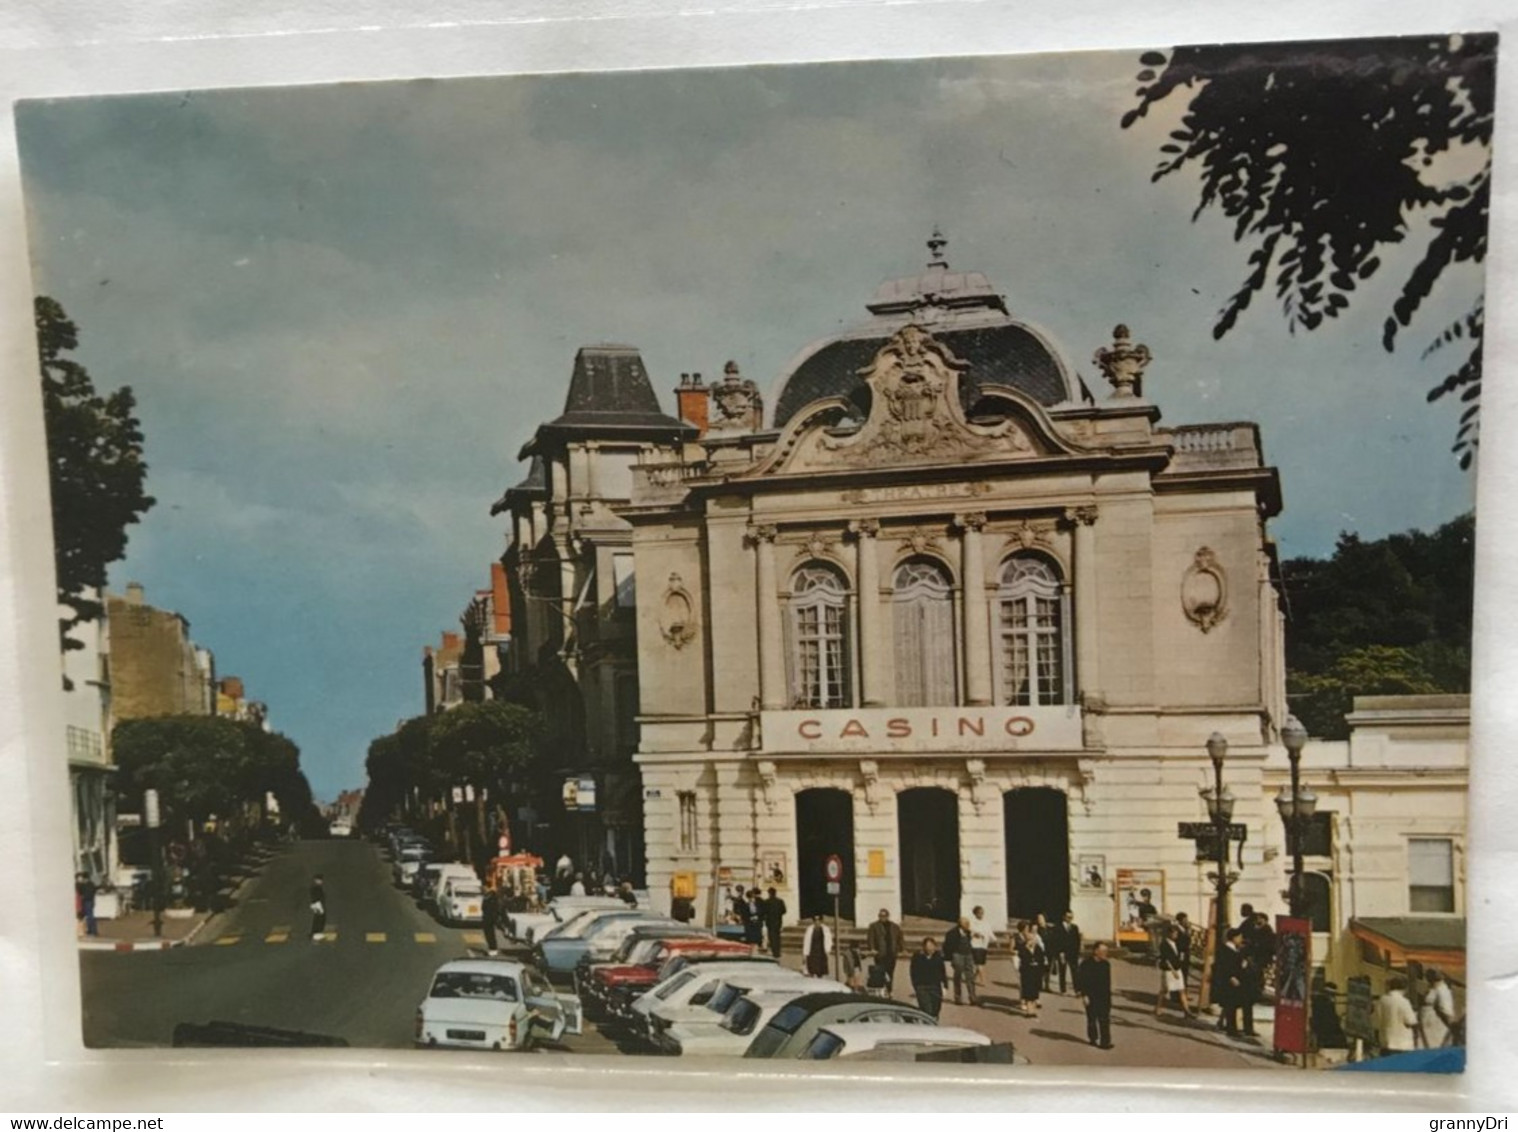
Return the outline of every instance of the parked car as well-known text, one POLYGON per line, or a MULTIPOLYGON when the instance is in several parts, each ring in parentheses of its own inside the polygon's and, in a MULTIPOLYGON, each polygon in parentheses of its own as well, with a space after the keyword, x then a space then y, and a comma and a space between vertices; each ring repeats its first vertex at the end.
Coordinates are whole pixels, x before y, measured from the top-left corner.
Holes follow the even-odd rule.
POLYGON ((392 877, 397 887, 409 889, 419 868, 433 857, 431 850, 424 845, 406 844, 401 849, 392 866, 392 877))
POLYGON ((730 944, 701 929, 669 930, 639 928, 630 935, 614 958, 604 963, 590 964, 583 960, 576 972, 576 988, 585 1006, 587 1018, 598 1020, 625 1016, 633 1000, 656 983, 667 959, 678 954, 714 955, 743 950, 743 946, 730 944))
POLYGON ((506 912, 503 916, 503 924, 508 937, 530 946, 549 930, 571 919, 578 913, 588 909, 611 910, 628 910, 629 906, 618 897, 595 896, 573 897, 558 897, 539 912, 506 912))
POLYGON ((796 971, 776 965, 771 967, 744 968, 725 974, 719 986, 703 1004, 669 1005, 655 1007, 650 1013, 649 1036, 652 1044, 662 1052, 678 1054, 695 1038, 719 1027, 724 1018, 742 997, 751 993, 784 989, 798 996, 817 989, 841 990, 842 984, 809 978, 796 971))
POLYGON ((880 1022, 834 1023, 820 1028, 798 1056, 805 1060, 914 1061, 918 1060, 1008 1064, 1013 1062, 1011 1043, 995 1043, 987 1036, 966 1028, 880 1022))
POLYGON ((478 885, 478 876, 471 866, 457 862, 430 862, 418 875, 416 883, 416 895, 423 908, 438 911, 438 897, 445 881, 454 878, 471 881, 478 885))
POLYGON ((439 917, 446 924, 468 924, 481 923, 483 919, 484 897, 483 885, 473 875, 467 876, 450 875, 445 877, 435 902, 439 917))
POLYGON ((352 832, 352 826, 348 821, 339 819, 330 823, 329 828, 329 835, 334 838, 347 838, 351 836, 352 832))
POLYGON ((899 1023, 932 1027, 938 1023, 931 1015, 904 1003, 849 992, 845 993, 816 993, 804 995, 782 1008, 755 1035, 744 1056, 782 1059, 799 1057, 822 1028, 841 1023, 899 1023))
MULTIPOLYGON (((552 976, 570 978, 581 958, 596 948, 603 956, 610 955, 637 922, 647 923, 656 922, 651 913, 625 908, 621 910, 601 910, 591 911, 551 931, 534 945, 533 953, 539 967, 552 976)), ((666 921, 676 927, 675 921, 666 921)))
POLYGON ((737 969, 751 969, 755 967, 779 968, 778 962, 770 955, 730 954, 715 956, 682 954, 671 957, 661 968, 659 981, 633 1001, 627 1009, 625 1020, 633 1036, 652 1045, 652 1012, 660 1006, 673 1010, 704 1006, 722 984, 722 979, 737 969))
POLYGON ((579 1002, 572 996, 557 994, 542 974, 527 964, 504 959, 453 960, 436 970, 425 998, 417 1008, 415 1042, 418 1046, 525 1051, 542 1042, 559 1040, 563 1035, 581 1033, 579 1002))

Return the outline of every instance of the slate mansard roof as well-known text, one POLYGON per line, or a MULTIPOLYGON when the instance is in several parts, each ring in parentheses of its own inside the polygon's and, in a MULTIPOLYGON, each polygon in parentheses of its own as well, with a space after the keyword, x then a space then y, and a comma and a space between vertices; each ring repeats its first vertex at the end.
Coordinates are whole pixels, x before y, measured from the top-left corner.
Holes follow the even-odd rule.
POLYGON ((598 433, 608 430, 646 429, 694 432, 691 427, 663 412, 639 352, 634 346, 599 345, 580 348, 576 355, 570 386, 563 414, 546 424, 543 428, 580 433, 598 433))

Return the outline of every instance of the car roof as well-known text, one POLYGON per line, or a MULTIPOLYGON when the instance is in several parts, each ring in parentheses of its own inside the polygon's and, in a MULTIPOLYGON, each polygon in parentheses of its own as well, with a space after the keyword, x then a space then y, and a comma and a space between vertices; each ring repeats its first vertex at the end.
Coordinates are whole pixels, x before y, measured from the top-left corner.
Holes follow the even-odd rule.
POLYGON ((844 1041, 848 1052, 860 1052, 884 1043, 903 1042, 927 1045, 962 1045, 985 1046, 993 1043, 988 1036, 964 1027, 926 1026, 921 1024, 886 1022, 825 1023, 818 1031, 831 1033, 844 1041))
POLYGON ((817 1011, 831 1006, 854 1002, 882 1007, 893 1006, 917 1011, 909 1004, 853 992, 819 992, 803 995, 790 1004, 805 1009, 809 1015, 817 1011))
POLYGON ((517 960, 490 958, 492 959, 467 959, 455 960, 444 963, 434 972, 434 976, 445 973, 484 974, 516 974, 524 969, 529 965, 517 960))
POLYGON ((755 988, 743 996, 753 1001, 759 1005, 788 1004, 808 994, 805 988, 781 986, 755 988))
POLYGON ((808 985, 813 981, 799 972, 777 965, 773 966, 759 965, 752 971, 740 970, 724 978, 725 983, 743 988, 757 987, 795 981, 800 985, 808 985))

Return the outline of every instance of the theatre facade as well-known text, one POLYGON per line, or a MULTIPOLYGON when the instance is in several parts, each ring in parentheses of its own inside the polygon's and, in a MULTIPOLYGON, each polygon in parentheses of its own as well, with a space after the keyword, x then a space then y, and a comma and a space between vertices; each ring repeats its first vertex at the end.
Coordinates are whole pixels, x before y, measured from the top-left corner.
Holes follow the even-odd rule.
POLYGON ((620 517, 630 525, 637 584, 638 748, 649 886, 660 899, 692 891, 702 917, 726 883, 776 884, 794 917, 833 910, 824 865, 835 854, 844 864, 838 897, 844 919, 870 920, 878 910, 948 919, 978 904, 995 920, 1074 911, 1090 935, 1107 935, 1139 883, 1162 911, 1205 916, 1212 885, 1177 823, 1207 820, 1199 790, 1213 782, 1205 742, 1216 731, 1229 741, 1224 777, 1251 838, 1235 850, 1239 899, 1273 907, 1279 870, 1259 868, 1266 813, 1261 774, 1285 713, 1282 621, 1268 520, 1281 509, 1278 481, 1249 422, 1161 425, 1163 390, 1194 378, 1168 370, 1121 326, 1095 354, 1087 378, 981 274, 951 269, 936 233, 925 272, 881 284, 857 329, 806 348, 786 370, 767 414, 757 386, 730 364, 719 383, 683 378, 676 399, 694 438, 644 451, 620 517))

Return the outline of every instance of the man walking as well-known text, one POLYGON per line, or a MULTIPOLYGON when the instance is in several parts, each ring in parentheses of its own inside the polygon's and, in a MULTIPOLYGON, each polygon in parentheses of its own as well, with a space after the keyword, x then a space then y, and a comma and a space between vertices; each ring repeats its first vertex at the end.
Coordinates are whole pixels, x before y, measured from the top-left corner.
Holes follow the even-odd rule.
POLYGON ((954 1000, 957 1005, 963 1005, 965 989, 968 988, 969 1003, 973 1006, 979 1005, 976 987, 977 970, 974 957, 972 932, 969 917, 961 917, 955 927, 950 929, 944 937, 943 952, 953 972, 954 1000))
POLYGON ((1064 914, 1056 938, 1057 945, 1054 955, 1058 968, 1059 990, 1061 994, 1066 993, 1066 980, 1068 975, 1072 983, 1081 959, 1082 934, 1075 920, 1073 911, 1067 910, 1064 914))
POLYGON ((995 939, 994 931, 985 915, 983 907, 977 906, 972 909, 970 921, 972 952, 976 969, 975 975, 977 987, 984 984, 986 970, 989 960, 989 950, 995 939))
POLYGON ((82 934, 89 937, 98 936, 98 926, 95 909, 96 905, 96 887, 88 874, 80 872, 76 874, 76 916, 82 934))
POLYGON ((1176 944, 1179 954, 1183 985, 1189 979, 1193 929, 1187 913, 1183 911, 1176 914, 1175 923, 1178 933, 1176 944))
POLYGON ((1110 1020, 1112 996, 1111 991, 1111 968, 1106 944, 1098 941, 1089 957, 1082 961, 1075 974, 1074 989, 1081 995, 1086 1011, 1088 1040, 1090 1044, 1104 1050, 1112 1049, 1110 1020))
POLYGON ((889 911, 881 908, 876 922, 871 925, 867 933, 866 946, 873 955, 875 964, 885 972, 885 990, 888 997, 893 992, 895 967, 901 954, 905 949, 904 936, 899 925, 891 921, 889 911))
POLYGON ((784 901, 778 896, 775 887, 768 887, 767 898, 761 902, 764 924, 769 949, 772 956, 778 959, 782 953, 782 944, 781 937, 784 917, 788 909, 784 901))
POLYGON ((920 1009, 936 1019, 940 1016, 944 990, 949 979, 943 953, 938 951, 936 941, 929 937, 924 939, 921 949, 911 957, 909 968, 910 977, 920 1009))
POLYGON ((310 889, 310 909, 312 914, 311 933, 311 939, 316 942, 324 936, 326 917, 326 899, 322 875, 318 874, 313 877, 310 889))

